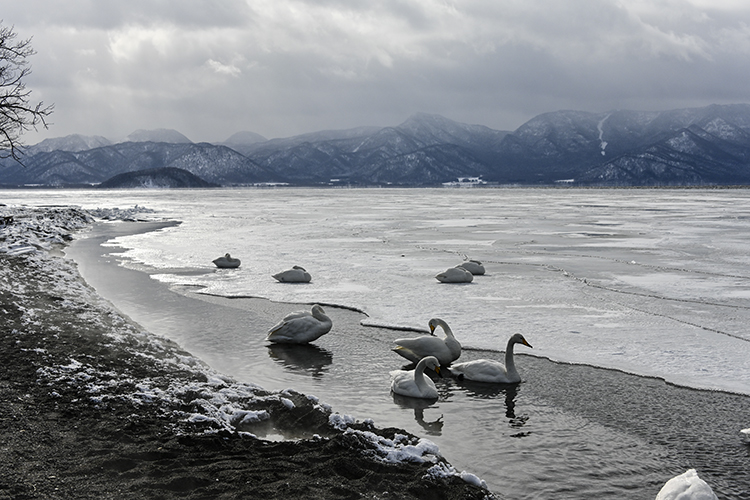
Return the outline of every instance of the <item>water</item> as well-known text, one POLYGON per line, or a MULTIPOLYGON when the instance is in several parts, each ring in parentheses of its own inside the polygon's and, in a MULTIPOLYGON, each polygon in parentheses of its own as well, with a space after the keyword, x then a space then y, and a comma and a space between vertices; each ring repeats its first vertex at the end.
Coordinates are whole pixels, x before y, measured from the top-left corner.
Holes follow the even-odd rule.
POLYGON ((388 393, 388 371, 401 367, 401 359, 388 351, 394 338, 412 334, 360 325, 394 325, 424 328, 432 315, 446 318, 464 345, 493 351, 466 350, 461 358, 498 357, 510 333, 521 330, 535 348, 517 351, 569 362, 618 368, 643 375, 657 375, 676 383, 748 393, 746 240, 750 197, 745 191, 377 190, 280 190, 71 192, 4 192, 2 200, 101 207, 144 205, 184 223, 158 232, 119 237, 109 243, 110 259, 147 274, 104 263, 91 273, 102 278, 104 295, 152 332, 169 336, 222 372, 271 389, 293 388, 317 396, 340 412, 373 419, 377 425, 401 427, 435 441, 454 466, 480 475, 493 490, 513 498, 652 498, 665 480, 694 466, 722 498, 747 498, 749 451, 737 435, 750 418, 747 396, 679 388, 661 380, 521 355, 516 362, 525 381, 516 388, 438 381, 441 398, 423 409, 388 393), (267 297, 279 302, 320 302, 346 305, 364 310, 369 316, 329 307, 336 329, 306 349, 270 347, 263 342, 264 332, 283 312, 301 307, 243 299, 194 296, 198 287, 217 295, 267 297), (466 256, 484 261, 489 273, 468 285, 440 285, 433 276, 466 256), (269 275, 294 264, 304 265, 314 276, 310 285, 276 284, 269 275), (244 261, 239 271, 215 271, 209 261, 227 251, 244 261))
POLYGON ((5 192, 5 201, 38 199, 50 203, 75 203, 85 207, 145 205, 163 216, 182 220, 183 224, 159 232, 123 237, 114 242, 129 249, 124 255, 133 264, 164 270, 157 278, 165 282, 203 286, 207 292, 223 296, 248 295, 288 302, 317 302, 346 305, 367 312, 366 324, 404 326, 425 329, 430 316, 447 320, 464 346, 501 350, 511 334, 520 330, 535 347, 532 354, 562 361, 614 368, 634 373, 661 377, 674 383, 750 394, 750 223, 750 190, 684 190, 380 189, 360 190, 272 189, 268 190, 5 192), (461 262, 465 256, 483 261, 489 272, 467 285, 439 284, 434 275, 461 262), (312 272, 314 282, 300 286, 276 283, 270 276, 297 263, 312 272), (244 260, 241 269, 184 276, 172 270, 213 270, 211 260, 227 252, 244 260))

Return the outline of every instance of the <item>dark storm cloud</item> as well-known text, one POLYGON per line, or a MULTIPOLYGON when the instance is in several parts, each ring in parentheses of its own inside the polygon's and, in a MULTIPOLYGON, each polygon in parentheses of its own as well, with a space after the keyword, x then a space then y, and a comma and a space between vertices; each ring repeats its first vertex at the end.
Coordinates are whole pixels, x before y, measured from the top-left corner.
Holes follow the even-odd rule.
POLYGON ((316 130, 370 125, 396 125, 417 111, 441 114, 455 120, 512 130, 539 113, 563 109, 602 111, 614 109, 659 109, 749 101, 750 9, 741 2, 697 0, 625 1, 606 0, 554 1, 497 1, 391 0, 379 2, 331 0, 205 1, 194 0, 130 1, 0 1, 5 24, 15 26, 21 37, 34 36, 33 76, 28 83, 37 99, 56 103, 53 128, 28 140, 78 132, 119 138, 138 128, 174 127, 195 140, 223 140, 238 130, 251 130, 273 138, 316 130))

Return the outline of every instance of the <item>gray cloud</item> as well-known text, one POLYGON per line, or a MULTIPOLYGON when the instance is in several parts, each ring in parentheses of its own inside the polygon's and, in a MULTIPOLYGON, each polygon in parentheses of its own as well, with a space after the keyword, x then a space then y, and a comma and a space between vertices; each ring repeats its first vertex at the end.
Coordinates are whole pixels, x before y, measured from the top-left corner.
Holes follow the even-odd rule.
POLYGON ((329 0, 210 1, 206 0, 104 1, 0 0, 5 25, 14 25, 20 37, 32 37, 37 54, 32 60, 33 73, 28 82, 34 97, 56 105, 51 130, 26 135, 27 142, 73 133, 122 137, 139 128, 175 127, 193 140, 222 140, 238 130, 251 130, 272 138, 328 128, 345 128, 363 125, 395 125, 417 111, 441 114, 455 120, 511 130, 537 114, 562 109, 605 111, 613 109, 658 109, 749 101, 750 8, 738 1, 672 0, 497 1, 391 0, 380 2, 329 0))

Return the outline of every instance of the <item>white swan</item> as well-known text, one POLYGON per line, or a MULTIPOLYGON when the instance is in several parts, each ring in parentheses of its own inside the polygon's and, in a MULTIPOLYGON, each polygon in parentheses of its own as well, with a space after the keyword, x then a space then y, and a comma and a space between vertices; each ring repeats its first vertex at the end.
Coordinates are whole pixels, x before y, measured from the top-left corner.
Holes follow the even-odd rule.
POLYGON ((453 267, 455 268, 450 268, 443 272, 435 276, 437 280, 443 283, 465 283, 473 281, 473 274, 462 267, 453 267))
POLYGON ((392 350, 403 357, 415 363, 427 356, 433 356, 437 358, 441 365, 448 365, 460 357, 461 351, 461 344, 456 340, 452 331, 444 320, 437 318, 429 319, 429 327, 432 334, 438 325, 444 330, 446 336, 442 339, 434 336, 423 336, 412 338, 396 339, 394 342, 398 345, 392 350))
POLYGON ((436 373, 440 374, 440 365, 437 359, 431 355, 420 360, 415 369, 410 371, 398 370, 390 372, 392 378, 391 389, 394 393, 399 395, 417 398, 434 399, 438 397, 438 392, 434 383, 429 377, 425 377, 424 370, 427 368, 433 369, 436 373))
POLYGON ((460 267, 467 270, 473 275, 485 275, 485 269, 481 262, 476 260, 468 260, 455 267, 460 267))
POLYGON ((316 304, 312 306, 311 311, 301 311, 293 312, 287 315, 278 323, 270 329, 266 340, 277 343, 296 343, 300 344, 314 341, 331 330, 332 326, 332 321, 325 313, 321 306, 316 304))
POLYGON ((532 347, 519 332, 510 338, 506 347, 505 360, 505 365, 495 360, 481 359, 460 363, 451 366, 451 372, 460 378, 474 381, 492 383, 516 383, 522 380, 515 367, 514 360, 514 345, 518 343, 532 347))
POLYGON ((657 495, 655 500, 718 500, 718 498, 708 484, 699 477, 695 469, 689 469, 684 473, 670 479, 662 488, 657 495))
POLYGON ((219 257, 211 261, 219 268, 235 268, 239 267, 241 263, 240 259, 232 258, 228 252, 225 256, 219 257))
POLYGON ((740 432, 743 436, 745 440, 749 443, 750 443, 750 428, 748 428, 740 430, 740 432))
POLYGON ((306 283, 311 281, 311 276, 305 269, 300 266, 292 266, 292 268, 273 275, 273 277, 280 282, 302 282, 306 283))

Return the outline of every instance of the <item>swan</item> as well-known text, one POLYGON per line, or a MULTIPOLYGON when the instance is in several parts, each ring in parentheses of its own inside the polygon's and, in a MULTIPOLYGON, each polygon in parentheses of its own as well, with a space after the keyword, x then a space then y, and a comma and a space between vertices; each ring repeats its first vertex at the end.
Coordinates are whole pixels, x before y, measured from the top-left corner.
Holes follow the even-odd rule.
POLYGON ((468 271, 473 275, 485 275, 485 269, 481 262, 476 260, 468 260, 457 266, 464 269, 468 271))
POLYGON ((401 370, 397 370, 390 372, 392 378, 391 389, 394 393, 399 395, 417 398, 434 399, 438 397, 438 392, 434 383, 429 377, 425 377, 424 370, 427 368, 433 369, 436 373, 440 374, 440 364, 435 356, 427 356, 419 361, 414 370, 407 371, 401 370))
POLYGON ((699 477, 695 469, 689 469, 684 473, 670 479, 661 489, 658 493, 655 500, 718 500, 718 498, 708 484, 699 477))
POLYGON ((456 364, 451 367, 451 372, 457 375, 458 378, 463 379, 481 382, 494 383, 505 383, 507 384, 520 382, 521 378, 515 367, 514 360, 514 345, 518 343, 532 347, 519 332, 510 338, 507 345, 505 355, 505 365, 495 360, 483 359, 474 360, 456 364))
POLYGON ((235 268, 239 267, 241 262, 240 259, 232 258, 228 252, 224 256, 216 258, 212 262, 219 268, 235 268))
POLYGON ((453 267, 455 268, 450 268, 443 272, 435 276, 437 280, 443 283, 465 283, 473 281, 473 274, 462 267, 453 267))
POLYGON ((294 265, 292 268, 273 275, 273 277, 280 282, 311 282, 311 276, 303 267, 294 265))
POLYGON ((740 432, 743 436, 745 440, 749 443, 750 443, 750 428, 748 428, 740 430, 740 432))
POLYGON ((331 330, 332 325, 332 321, 324 312, 323 308, 316 304, 312 306, 311 311, 301 311, 293 312, 287 315, 278 323, 270 329, 267 338, 268 341, 278 343, 293 343, 302 344, 310 342, 317 339, 331 330))
POLYGON ((444 320, 437 318, 431 318, 428 324, 432 334, 439 325, 444 331, 446 336, 442 339, 434 336, 423 336, 412 338, 396 339, 394 342, 398 345, 392 350, 403 357, 411 361, 416 363, 426 356, 433 356, 437 358, 441 365, 448 365, 460 357, 461 351, 461 344, 456 340, 452 331, 444 320))

